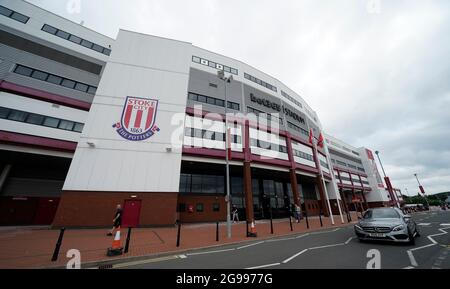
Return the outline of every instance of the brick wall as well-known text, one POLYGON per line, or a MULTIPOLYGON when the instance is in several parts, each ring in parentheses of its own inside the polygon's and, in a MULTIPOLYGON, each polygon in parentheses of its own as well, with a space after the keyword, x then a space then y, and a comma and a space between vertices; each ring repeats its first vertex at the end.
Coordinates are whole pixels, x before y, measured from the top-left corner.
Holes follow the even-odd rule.
POLYGON ((225 200, 224 196, 203 196, 193 195, 195 196, 180 195, 178 199, 178 204, 185 204, 185 211, 179 213, 180 220, 183 222, 208 222, 225 221, 227 214, 227 209, 225 200), (197 212, 197 204, 203 204, 203 212, 197 212), (215 212, 213 209, 213 204, 219 204, 219 211, 215 212), (189 206, 193 206, 193 212, 189 212, 189 206))

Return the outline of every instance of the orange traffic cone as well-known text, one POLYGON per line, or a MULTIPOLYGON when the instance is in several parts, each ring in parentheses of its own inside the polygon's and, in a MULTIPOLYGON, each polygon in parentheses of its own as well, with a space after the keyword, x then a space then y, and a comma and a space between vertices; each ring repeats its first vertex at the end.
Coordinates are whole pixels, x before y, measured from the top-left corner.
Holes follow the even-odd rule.
POLYGON ((257 237, 257 233, 255 225, 255 223, 256 222, 252 221, 250 229, 250 233, 249 236, 252 237, 257 237))
POLYGON ((119 226, 115 235, 114 239, 112 243, 112 247, 107 249, 107 256, 113 256, 122 255, 123 253, 123 247, 121 247, 121 237, 120 228, 119 226))

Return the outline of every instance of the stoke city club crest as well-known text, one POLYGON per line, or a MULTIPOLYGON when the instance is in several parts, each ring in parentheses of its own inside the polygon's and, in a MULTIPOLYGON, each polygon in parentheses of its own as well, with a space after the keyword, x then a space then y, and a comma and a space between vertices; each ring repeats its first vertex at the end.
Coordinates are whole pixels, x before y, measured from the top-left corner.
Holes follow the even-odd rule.
POLYGON ((142 141, 151 137, 160 130, 155 124, 158 106, 158 100, 152 99, 128 96, 124 105, 120 122, 114 124, 113 127, 122 138, 132 141, 142 141))

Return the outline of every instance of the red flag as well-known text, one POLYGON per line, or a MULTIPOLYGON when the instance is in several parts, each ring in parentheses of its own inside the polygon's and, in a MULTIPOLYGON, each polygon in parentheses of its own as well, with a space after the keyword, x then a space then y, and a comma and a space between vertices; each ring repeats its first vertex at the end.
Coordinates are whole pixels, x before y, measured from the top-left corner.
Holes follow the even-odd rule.
POLYGON ((228 151, 227 149, 228 159, 231 160, 232 158, 232 153, 231 142, 232 144, 231 139, 231 130, 230 127, 227 131, 228 137, 228 144, 227 142, 228 151))
POLYGON ((324 139, 322 133, 321 133, 318 140, 318 144, 317 145, 322 148, 324 148, 324 139))
POLYGON ((312 144, 313 144, 313 133, 312 129, 310 129, 309 138, 309 143, 312 144))

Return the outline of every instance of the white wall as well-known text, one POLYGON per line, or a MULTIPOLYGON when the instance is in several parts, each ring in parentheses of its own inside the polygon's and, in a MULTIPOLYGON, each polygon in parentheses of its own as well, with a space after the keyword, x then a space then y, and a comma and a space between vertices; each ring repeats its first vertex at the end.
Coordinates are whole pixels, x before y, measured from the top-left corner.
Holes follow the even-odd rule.
POLYGON ((183 138, 190 61, 191 57, 190 44, 121 30, 97 91, 81 140, 78 146, 64 186, 64 190, 122 191, 157 192, 176 192, 179 188, 179 175, 181 163, 181 150, 183 138), (132 142, 120 137, 112 125, 120 121, 126 96, 133 96, 160 100, 155 123, 161 130, 145 141, 132 142), (172 126, 173 116, 178 117, 178 123, 172 126), (173 132, 179 133, 177 140, 172 138, 173 132), (88 142, 95 143, 95 148, 89 148, 88 142), (167 147, 174 147, 170 154, 166 150, 167 147))

